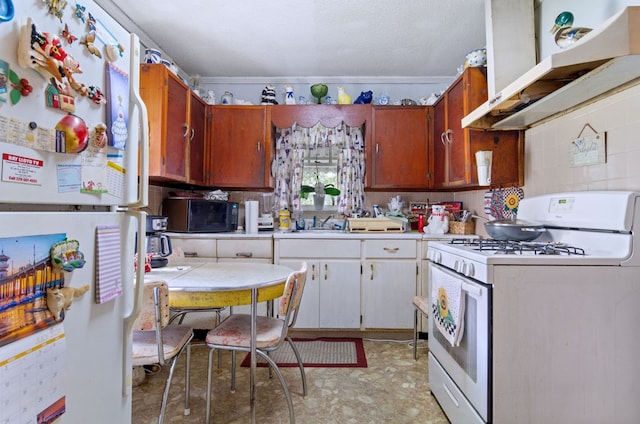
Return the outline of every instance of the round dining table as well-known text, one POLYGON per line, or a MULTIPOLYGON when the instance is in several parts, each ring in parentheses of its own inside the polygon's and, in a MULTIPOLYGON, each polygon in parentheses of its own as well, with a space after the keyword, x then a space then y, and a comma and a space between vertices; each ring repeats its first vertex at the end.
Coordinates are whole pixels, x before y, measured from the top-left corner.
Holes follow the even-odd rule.
POLYGON ((287 278, 294 270, 286 266, 254 262, 219 262, 196 260, 185 260, 185 262, 160 268, 153 268, 150 273, 145 274, 145 281, 161 280, 166 282, 169 288, 169 304, 171 309, 178 311, 200 311, 213 310, 225 307, 251 304, 251 312, 250 399, 251 423, 255 423, 255 410, 256 392, 255 385, 256 363, 256 330, 255 325, 258 303, 275 299, 282 295, 287 278))

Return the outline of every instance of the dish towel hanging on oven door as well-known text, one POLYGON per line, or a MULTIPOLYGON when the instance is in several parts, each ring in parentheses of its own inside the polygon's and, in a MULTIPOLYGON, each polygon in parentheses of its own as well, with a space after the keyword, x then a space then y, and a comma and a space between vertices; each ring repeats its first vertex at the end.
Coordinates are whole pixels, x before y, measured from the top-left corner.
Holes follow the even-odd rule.
POLYGON ((439 274, 437 277, 432 279, 432 291, 431 295, 432 303, 432 314, 435 325, 442 334, 452 346, 459 346, 463 336, 464 330, 464 322, 465 300, 461 280, 450 276, 434 268, 433 272, 439 274))

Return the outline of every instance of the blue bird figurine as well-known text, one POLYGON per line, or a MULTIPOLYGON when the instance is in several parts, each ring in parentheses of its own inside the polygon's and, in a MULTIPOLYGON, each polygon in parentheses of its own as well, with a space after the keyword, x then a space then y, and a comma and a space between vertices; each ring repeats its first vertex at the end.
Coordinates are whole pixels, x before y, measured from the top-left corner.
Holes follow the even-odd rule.
POLYGON ((555 42, 559 47, 564 48, 570 46, 592 30, 591 28, 581 27, 573 27, 574 15, 568 11, 564 11, 557 16, 554 24, 550 31, 550 32, 555 34, 555 42))

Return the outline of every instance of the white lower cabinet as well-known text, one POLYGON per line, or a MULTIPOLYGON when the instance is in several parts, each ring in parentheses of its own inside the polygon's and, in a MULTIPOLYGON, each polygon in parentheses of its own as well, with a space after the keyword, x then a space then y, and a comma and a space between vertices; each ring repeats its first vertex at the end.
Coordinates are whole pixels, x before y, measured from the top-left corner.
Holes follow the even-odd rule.
POLYGON ((363 326, 368 329, 384 328, 393 329, 400 329, 413 328, 413 312, 412 301, 416 291, 417 264, 415 260, 366 260, 363 265, 362 286, 362 292, 363 326))
POLYGON ((296 328, 311 328, 359 329, 361 312, 360 301, 360 239, 281 239, 275 241, 276 260, 279 264, 295 268, 299 267, 301 261, 306 261, 308 266, 307 279, 296 323, 296 328))
POLYGON ((363 327, 369 329, 383 328, 388 329, 402 329, 413 328, 413 314, 412 301, 417 291, 417 284, 420 274, 418 255, 418 241, 403 239, 383 239, 381 240, 364 240, 363 246, 362 300, 363 320, 363 327))
POLYGON ((324 329, 413 329, 413 315, 412 300, 417 292, 421 274, 420 270, 419 239, 393 238, 365 239, 354 236, 348 239, 288 238, 276 239, 274 245, 275 262, 296 269, 304 259, 308 265, 307 283, 296 323, 296 328, 324 329))

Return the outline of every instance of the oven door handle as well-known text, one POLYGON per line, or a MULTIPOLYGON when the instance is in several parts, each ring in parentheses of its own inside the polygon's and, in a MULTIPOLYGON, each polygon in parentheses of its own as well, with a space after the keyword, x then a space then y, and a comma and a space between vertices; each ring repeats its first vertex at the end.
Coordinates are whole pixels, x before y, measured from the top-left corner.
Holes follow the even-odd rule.
POLYGON ((467 283, 463 281, 462 284, 462 289, 467 292, 476 297, 480 297, 482 296, 482 292, 480 288, 474 285, 467 283))

